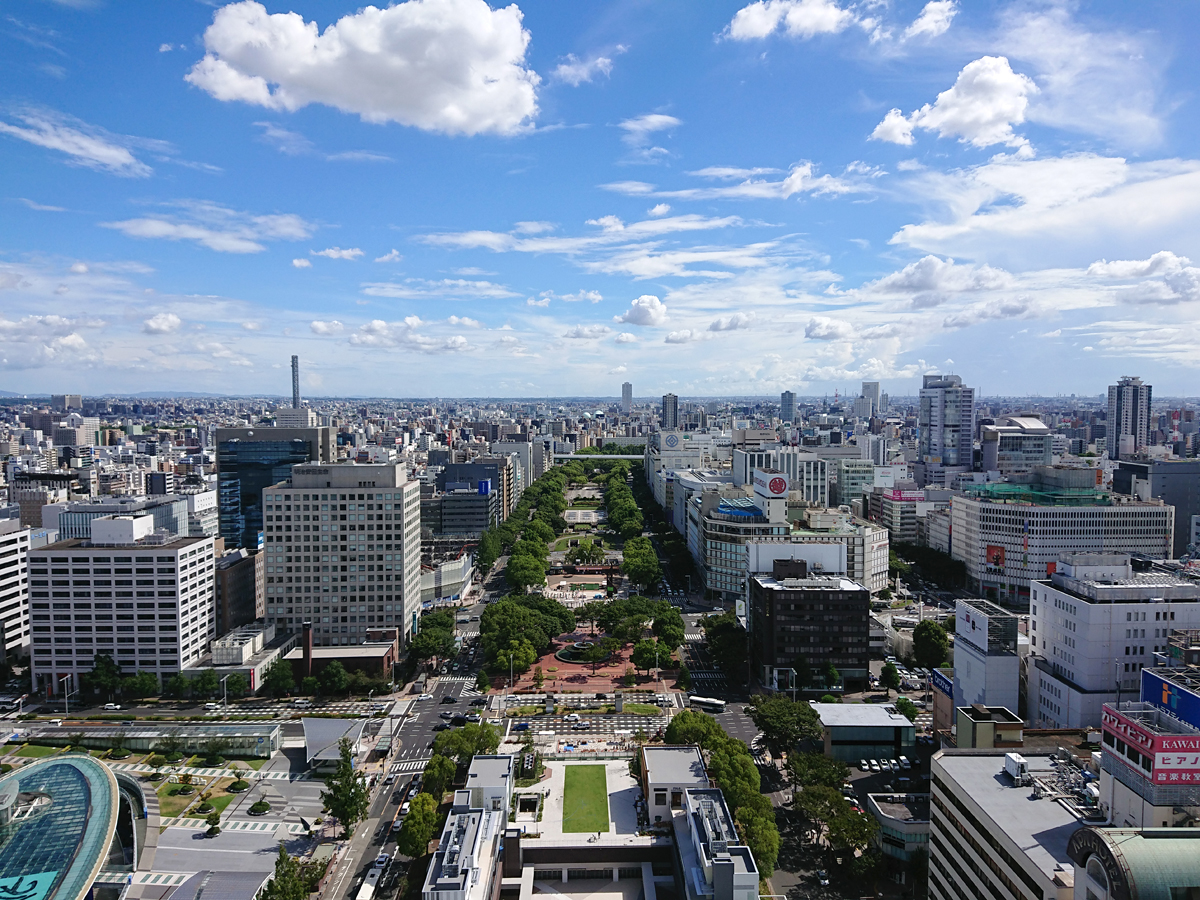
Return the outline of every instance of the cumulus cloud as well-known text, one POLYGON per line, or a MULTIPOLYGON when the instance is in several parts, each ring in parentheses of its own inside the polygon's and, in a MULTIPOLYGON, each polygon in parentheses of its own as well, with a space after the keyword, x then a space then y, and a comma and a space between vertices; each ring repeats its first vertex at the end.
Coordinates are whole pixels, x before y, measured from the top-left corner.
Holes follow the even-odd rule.
POLYGON ((536 299, 532 297, 528 298, 526 302, 528 306, 544 308, 550 305, 552 297, 552 292, 545 292, 540 297, 536 299))
POLYGON ((984 321, 1020 318, 1034 315, 1036 311, 1033 303, 1027 298, 1011 298, 992 301, 974 306, 946 317, 943 324, 946 329, 959 329, 969 327, 984 321))
POLYGON ((960 141, 980 148, 1000 144, 1021 148, 1029 147, 1026 138, 1013 134, 1012 127, 1025 121, 1030 96, 1038 93, 1038 86, 1028 77, 1013 71, 1007 58, 986 56, 970 63, 961 70, 954 86, 939 95, 933 105, 927 104, 906 118, 898 108, 891 110, 871 134, 872 139, 907 145, 913 144, 913 128, 937 131, 940 137, 957 137, 960 141))
POLYGON ((777 30, 781 30, 789 36, 806 39, 823 34, 837 34, 856 21, 853 13, 841 7, 833 0, 759 0, 741 9, 737 12, 727 28, 727 35, 734 40, 748 40, 765 38, 777 30))
POLYGON ((440 297, 452 298, 489 299, 513 297, 518 295, 501 285, 481 280, 452 279, 432 280, 410 278, 401 283, 394 282, 376 283, 363 283, 362 288, 363 294, 400 299, 418 299, 440 297))
POLYGON ((599 55, 583 60, 572 54, 568 54, 563 62, 556 67, 552 77, 556 80, 575 86, 592 81, 600 75, 609 76, 612 70, 613 63, 611 58, 599 55))
POLYGON ((456 353, 472 349, 466 339, 460 335, 456 335, 440 339, 419 333, 419 329, 425 324, 418 316, 412 315, 399 322, 388 322, 384 320, 373 320, 363 325, 348 338, 351 345, 373 348, 390 348, 401 347, 431 354, 451 352, 456 353))
POLYGON ((295 13, 268 14, 261 3, 246 0, 220 8, 204 35, 206 54, 190 71, 185 79, 221 101, 235 101, 292 112, 312 103, 327 105, 377 123, 390 121, 447 134, 513 133, 527 126, 537 112, 536 89, 540 79, 526 64, 525 55, 530 35, 522 26, 522 13, 516 4, 494 10, 483 0, 411 0, 382 9, 369 5, 319 31, 318 24, 295 13))
POLYGON ((913 308, 921 309, 941 305, 952 295, 967 292, 998 291, 1012 287, 1015 278, 1007 271, 986 265, 956 265, 953 259, 944 260, 932 255, 928 255, 898 271, 866 284, 859 291, 863 294, 908 298, 913 308))
POLYGON ((910 39, 920 37, 931 38, 939 36, 947 31, 958 11, 958 6, 956 0, 931 0, 924 7, 918 17, 904 32, 905 38, 910 39))
POLYGON ((655 327, 663 325, 667 319, 667 308, 658 297, 651 295, 643 295, 632 301, 631 307, 624 313, 613 318, 616 322, 648 327, 655 327))
POLYGON ((559 299, 568 302, 580 302, 585 301, 593 303, 598 303, 602 301, 603 297, 598 291, 592 290, 581 290, 571 294, 562 295, 559 299))
POLYGON ((173 313, 159 313, 143 321, 143 331, 148 334, 157 335, 167 334, 178 330, 182 324, 180 317, 173 313))
POLYGON ((850 340, 854 335, 854 328, 849 322, 822 316, 814 316, 807 323, 804 330, 805 337, 814 340, 829 341, 850 340))
POLYGON ((358 248, 351 248, 343 249, 339 247, 333 247, 318 251, 310 251, 311 255, 329 258, 332 259, 355 260, 363 255, 363 251, 358 248))
POLYGON ((69 163, 125 177, 148 177, 153 170, 134 155, 130 148, 139 145, 152 145, 161 150, 170 146, 163 143, 114 134, 70 116, 44 109, 28 109, 14 113, 11 117, 22 125, 0 121, 0 133, 22 140, 28 143, 65 154, 69 163))
POLYGON ((1139 280, 1137 284, 1119 293, 1120 298, 1129 302, 1169 305, 1200 300, 1200 268, 1194 267, 1188 258, 1179 256, 1169 251, 1160 251, 1145 260, 1132 260, 1098 261, 1088 267, 1087 274, 1099 278, 1115 280, 1139 280))
POLYGON ((103 226, 136 238, 192 241, 215 251, 233 253, 256 253, 265 250, 264 240, 301 240, 310 236, 315 227, 299 216, 292 214, 253 215, 204 201, 188 201, 172 204, 179 212, 172 214, 162 214, 120 221, 99 223, 103 226))
POLYGON ((447 321, 452 325, 473 328, 477 328, 481 327, 481 323, 477 320, 467 317, 462 317, 451 315, 447 321))
POLYGON ((741 330, 749 328, 756 318, 755 312, 741 312, 719 318, 710 323, 708 331, 715 332, 741 330))
POLYGON ((84 263, 78 262, 70 265, 69 271, 73 274, 87 274, 89 271, 89 267, 84 263))
POLYGON ((312 264, 310 260, 303 258, 294 258, 292 261, 292 266, 301 269, 311 268, 312 264))
POLYGON ((611 329, 604 325, 600 324, 593 324, 585 325, 581 324, 568 329, 563 335, 564 338, 571 339, 594 339, 603 337, 612 332, 611 329))
POLYGON ((670 205, 663 203, 659 203, 646 212, 647 214, 653 217, 659 217, 664 216, 670 213, 671 209, 670 205))
POLYGON ((316 334, 325 336, 339 334, 344 331, 344 325, 340 321, 334 320, 325 321, 315 320, 310 323, 310 330, 316 334))
POLYGON ((627 332, 621 332, 615 337, 614 342, 618 344, 626 344, 637 343, 637 338, 634 334, 627 332))
POLYGON ((706 339, 712 336, 702 331, 688 329, 669 332, 664 338, 664 343, 673 344, 684 344, 706 339))
POLYGON ((404 257, 395 249, 393 249, 380 257, 376 257, 374 261, 377 263, 388 263, 401 261, 404 257))
POLYGON ((11 321, 0 315, 0 368, 21 369, 52 365, 60 366, 68 362, 75 364, 89 364, 97 360, 97 354, 78 331, 84 327, 100 327, 106 323, 98 321, 87 321, 55 315, 44 316, 34 315, 11 321))

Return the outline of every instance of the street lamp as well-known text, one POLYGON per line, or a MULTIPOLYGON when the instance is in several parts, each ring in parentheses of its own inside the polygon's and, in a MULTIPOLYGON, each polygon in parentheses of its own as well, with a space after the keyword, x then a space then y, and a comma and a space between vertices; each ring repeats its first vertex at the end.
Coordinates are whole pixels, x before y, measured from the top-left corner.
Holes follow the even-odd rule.
POLYGON ((220 681, 223 691, 223 706, 225 711, 228 712, 227 685, 227 680, 233 672, 221 677, 220 681))
MULTIPOLYGON (((64 715, 69 715, 69 691, 64 685, 64 701, 65 705, 64 710, 64 715)), ((61 684, 71 678, 71 674, 69 673, 58 679, 60 684, 61 684)))

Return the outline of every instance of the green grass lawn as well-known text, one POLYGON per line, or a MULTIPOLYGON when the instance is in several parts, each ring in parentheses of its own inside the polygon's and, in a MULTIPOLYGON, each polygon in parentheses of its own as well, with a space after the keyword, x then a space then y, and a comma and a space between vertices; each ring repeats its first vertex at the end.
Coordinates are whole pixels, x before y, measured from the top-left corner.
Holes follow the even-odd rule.
POLYGON ((269 761, 266 759, 257 758, 253 759, 242 759, 231 761, 230 766, 235 763, 244 769, 248 768, 255 771, 260 770, 264 764, 269 761))
POLYGON ((193 785, 196 789, 193 793, 185 796, 171 793, 178 790, 182 785, 165 782, 157 791, 159 799, 160 817, 167 818, 178 816, 193 802, 198 800, 201 790, 199 786, 193 785))
POLYGON ((606 769, 604 765, 570 765, 565 767, 563 827, 563 833, 609 832, 609 810, 606 779, 606 769))
POLYGON ((656 706, 648 704, 630 703, 627 702, 623 704, 623 712, 627 714, 646 716, 657 716, 663 714, 663 710, 656 706))
POLYGON ((227 807, 240 795, 234 794, 224 794, 212 797, 209 802, 213 805, 214 810, 204 813, 200 813, 195 811, 200 804, 198 802, 186 815, 190 817, 195 817, 203 819, 213 811, 219 812, 223 815, 227 807))
POLYGON ((16 751, 15 756, 31 758, 39 758, 51 756, 59 753, 62 748, 27 744, 16 751))

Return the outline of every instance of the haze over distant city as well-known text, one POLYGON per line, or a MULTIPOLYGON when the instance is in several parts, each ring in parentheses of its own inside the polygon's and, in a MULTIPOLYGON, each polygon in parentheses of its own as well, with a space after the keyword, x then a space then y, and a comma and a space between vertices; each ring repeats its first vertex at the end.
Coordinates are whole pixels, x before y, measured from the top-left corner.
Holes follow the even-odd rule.
POLYGON ((957 372, 984 395, 1098 396, 1123 373, 1143 375, 1160 397, 1193 395, 1195 309, 1200 298, 1200 161, 1197 157, 1195 18, 1169 3, 756 2, 567 4, 530 1, 495 9, 481 0, 412 0, 383 9, 340 3, 155 4, 130 0, 11 0, 0 34, 5 99, 0 116, 0 388, 14 392, 288 394, 290 354, 302 356, 305 396, 613 397, 630 380, 640 396, 825 396, 872 379, 896 397, 916 395, 925 372, 957 372))

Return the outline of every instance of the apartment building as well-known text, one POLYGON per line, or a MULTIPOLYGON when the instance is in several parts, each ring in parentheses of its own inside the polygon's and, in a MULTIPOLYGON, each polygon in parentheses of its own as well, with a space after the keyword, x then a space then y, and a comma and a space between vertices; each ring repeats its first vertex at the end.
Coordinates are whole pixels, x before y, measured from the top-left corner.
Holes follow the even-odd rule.
POLYGON ((127 674, 145 670, 163 679, 198 661, 216 634, 214 594, 214 537, 177 537, 153 530, 153 516, 146 513, 93 519, 91 540, 70 539, 29 552, 31 663, 35 692, 56 696, 65 688, 78 689, 78 676, 93 669, 95 654, 109 654, 127 674))
POLYGON ((387 626, 398 628, 406 643, 416 630, 420 612, 420 483, 408 479, 404 465, 346 463, 331 465, 299 465, 292 468, 291 478, 263 490, 266 618, 281 632, 300 631, 305 620, 312 623, 314 643, 320 646, 359 644, 368 631, 387 626))
POLYGON ((0 654, 7 659, 26 654, 30 639, 29 624, 27 555, 30 549, 30 529, 23 527, 19 519, 0 519, 0 630, 0 654))

